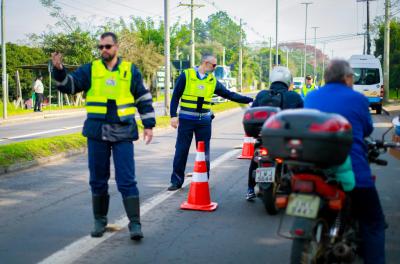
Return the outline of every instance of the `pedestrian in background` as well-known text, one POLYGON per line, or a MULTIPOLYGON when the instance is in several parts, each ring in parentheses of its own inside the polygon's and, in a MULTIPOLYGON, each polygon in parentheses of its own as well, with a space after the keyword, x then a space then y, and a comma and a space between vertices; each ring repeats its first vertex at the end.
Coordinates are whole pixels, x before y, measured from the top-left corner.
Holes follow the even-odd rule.
POLYGON ((118 57, 118 43, 117 36, 111 32, 101 34, 98 46, 101 58, 90 63, 83 65, 73 72, 68 74, 62 63, 62 57, 60 53, 52 53, 52 61, 54 66, 53 75, 57 83, 58 90, 64 93, 73 94, 85 91, 86 97, 87 118, 83 128, 83 135, 87 137, 88 147, 88 157, 94 221, 94 228, 91 233, 91 237, 101 237, 106 230, 109 203, 108 182, 110 175, 110 157, 112 152, 115 170, 115 179, 119 191, 122 195, 124 207, 129 220, 130 239, 139 240, 144 237, 141 228, 140 215, 139 192, 135 178, 134 147, 132 141, 139 139, 135 116, 135 108, 138 109, 144 129, 144 139, 147 145, 152 139, 153 134, 152 129, 155 125, 155 114, 152 104, 152 96, 144 86, 141 74, 135 65, 118 57))
POLYGON ((42 104, 44 96, 43 95, 44 91, 44 87, 42 81, 43 77, 42 76, 38 76, 35 81, 33 88, 33 89, 35 93, 34 112, 42 112, 42 104))

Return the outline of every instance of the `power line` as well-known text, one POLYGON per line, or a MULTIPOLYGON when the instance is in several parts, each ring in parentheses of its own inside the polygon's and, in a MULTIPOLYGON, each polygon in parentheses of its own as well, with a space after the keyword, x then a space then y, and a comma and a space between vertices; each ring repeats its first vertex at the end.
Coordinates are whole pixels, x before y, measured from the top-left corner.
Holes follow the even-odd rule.
POLYGON ((133 10, 140 12, 145 13, 152 15, 151 17, 162 17, 162 15, 160 14, 155 13, 139 9, 136 8, 129 5, 124 4, 117 1, 112 0, 108 0, 108 1, 113 3, 127 8, 133 10))

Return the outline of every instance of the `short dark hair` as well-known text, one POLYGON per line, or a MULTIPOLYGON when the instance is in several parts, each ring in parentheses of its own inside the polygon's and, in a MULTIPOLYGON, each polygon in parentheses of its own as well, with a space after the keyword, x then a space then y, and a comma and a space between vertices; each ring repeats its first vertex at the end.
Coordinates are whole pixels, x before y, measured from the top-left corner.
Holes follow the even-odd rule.
POLYGON ((118 43, 118 39, 115 33, 111 32, 107 32, 103 33, 100 37, 100 39, 103 39, 107 37, 111 37, 112 38, 114 43, 116 44, 118 43))
POLYGON ((307 75, 306 78, 307 80, 311 80, 312 78, 312 76, 311 75, 307 75))
POLYGON ((354 73, 350 65, 346 60, 338 59, 333 59, 335 60, 331 60, 325 71, 324 75, 325 83, 330 83, 335 82, 344 83, 345 81, 345 77, 350 76, 348 75, 353 75, 354 73))
POLYGON ((202 54, 201 62, 203 63, 203 62, 207 61, 212 58, 216 58, 215 57, 212 53, 206 53, 202 54))

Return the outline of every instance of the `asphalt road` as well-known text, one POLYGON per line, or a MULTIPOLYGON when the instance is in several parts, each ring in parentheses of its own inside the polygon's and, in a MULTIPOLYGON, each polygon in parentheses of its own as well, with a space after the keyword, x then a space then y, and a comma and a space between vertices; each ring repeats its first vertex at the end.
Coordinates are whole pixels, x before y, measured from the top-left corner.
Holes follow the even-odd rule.
MULTIPOLYGON (((136 170, 142 202, 142 222, 145 239, 140 243, 133 243, 129 238, 121 199, 112 176, 110 191, 111 195, 109 221, 115 229, 102 239, 94 239, 87 237, 92 225, 91 205, 88 184, 87 159, 85 155, 80 156, 5 176, 0 179, 0 263, 35 263, 45 260, 49 263, 253 263, 288 263, 291 241, 277 236, 276 232, 280 216, 267 216, 260 200, 250 203, 244 199, 247 183, 247 173, 249 161, 235 159, 240 150, 234 148, 242 143, 243 135, 241 124, 242 111, 240 109, 217 115, 213 123, 213 135, 211 151, 212 166, 210 184, 212 200, 219 203, 218 209, 211 213, 179 210, 179 206, 187 197, 188 186, 176 192, 167 192, 172 163, 176 132, 171 130, 157 134, 152 144, 146 146, 140 141, 135 144, 136 158, 136 170)), ((373 171, 378 175, 377 184, 389 227, 386 235, 387 263, 397 263, 400 256, 400 204, 399 179, 400 162, 384 154, 390 164, 386 167, 373 167, 373 171)), ((383 116, 373 116, 377 126, 374 136, 379 136, 384 130, 390 118, 383 116)), ((194 146, 192 145, 187 171, 191 171, 194 159, 194 146)))

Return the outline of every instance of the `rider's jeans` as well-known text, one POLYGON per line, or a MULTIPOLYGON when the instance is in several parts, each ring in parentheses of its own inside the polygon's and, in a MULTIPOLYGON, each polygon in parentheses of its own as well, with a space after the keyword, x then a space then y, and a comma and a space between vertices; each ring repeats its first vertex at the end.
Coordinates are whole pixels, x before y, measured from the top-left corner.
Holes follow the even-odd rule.
POLYGON ((364 264, 385 264, 385 221, 381 205, 379 199, 377 191, 375 187, 369 188, 355 188, 351 193, 351 199, 354 216, 359 219, 361 236, 363 243, 362 245, 364 264))

